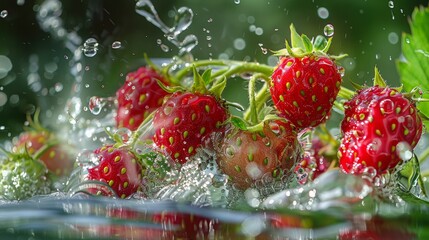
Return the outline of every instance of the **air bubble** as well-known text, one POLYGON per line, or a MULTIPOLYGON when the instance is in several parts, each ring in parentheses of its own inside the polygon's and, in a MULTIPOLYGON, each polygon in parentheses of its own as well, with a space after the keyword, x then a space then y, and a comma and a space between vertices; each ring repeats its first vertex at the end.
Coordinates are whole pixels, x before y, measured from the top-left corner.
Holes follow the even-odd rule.
POLYGON ((240 4, 240 0, 234 0, 235 5, 236 4, 240 4))
POLYGON ((86 40, 83 47, 83 52, 85 56, 90 57, 94 57, 97 53, 98 49, 98 45, 99 45, 96 39, 92 38, 90 38, 86 40))
POLYGON ((393 44, 397 44, 399 42, 399 38, 397 33, 393 32, 392 32, 388 34, 388 39, 389 43, 393 44))
POLYGON ((122 47, 122 45, 120 41, 114 41, 112 44, 112 48, 114 49, 118 49, 122 47))
POLYGON ((329 17, 329 13, 328 9, 324 7, 319 7, 321 8, 318 8, 317 12, 319 17, 323 19, 327 19, 329 17))
POLYGON ((233 45, 234 43, 234 48, 238 50, 244 50, 246 46, 246 44, 245 40, 241 38, 238 38, 234 40, 233 45))
POLYGON ((394 8, 394 2, 393 1, 389 1, 388 3, 388 7, 392 9, 394 8))
POLYGON ((0 13, 0 17, 2 18, 6 18, 8 15, 8 11, 6 10, 2 10, 0 13))
POLYGON ((334 26, 331 24, 327 24, 324 28, 324 35, 327 37, 332 37, 334 34, 334 26))

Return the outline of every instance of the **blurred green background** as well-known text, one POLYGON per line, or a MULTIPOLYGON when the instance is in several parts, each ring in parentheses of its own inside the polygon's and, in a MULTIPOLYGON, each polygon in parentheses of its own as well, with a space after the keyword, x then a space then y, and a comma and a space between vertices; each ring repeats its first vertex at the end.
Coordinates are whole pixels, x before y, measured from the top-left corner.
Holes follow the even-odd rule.
MULTIPOLYGON (((0 8, 0 139, 9 139, 20 132, 25 121, 25 114, 39 107, 42 111, 42 119, 54 118, 63 111, 71 95, 81 97, 83 112, 90 96, 95 95, 104 97, 113 96, 117 88, 123 83, 126 74, 144 63, 142 54, 146 53, 152 58, 170 58, 178 54, 178 48, 168 41, 163 32, 135 11, 136 0, 110 1, 92 0, 70 1, 47 0, 41 1, 19 0, 1 0, 0 8), (81 48, 88 38, 94 38, 98 44, 98 51, 94 57, 83 56, 81 48), (120 48, 112 47, 113 42, 120 42, 120 48)), ((344 81, 349 87, 351 81, 362 83, 371 83, 374 66, 378 66, 383 77, 393 86, 399 85, 395 62, 401 55, 401 32, 409 32, 408 20, 414 8, 420 5, 427 6, 427 1, 400 0, 384 1, 356 0, 352 1, 336 0, 269 0, 225 0, 211 1, 189 0, 152 0, 153 4, 163 22, 168 26, 173 26, 175 14, 182 7, 189 7, 194 13, 193 21, 189 28, 178 36, 180 40, 191 33, 198 37, 199 44, 191 51, 195 59, 222 58, 259 62, 272 65, 277 60, 263 50, 283 49, 285 39, 289 39, 289 24, 294 23, 299 33, 304 33, 311 37, 322 34, 325 26, 332 23, 334 30, 334 38, 330 54, 349 54, 341 63, 346 70, 344 81)), ((229 100, 246 104, 245 82, 231 81, 224 96, 229 100)))

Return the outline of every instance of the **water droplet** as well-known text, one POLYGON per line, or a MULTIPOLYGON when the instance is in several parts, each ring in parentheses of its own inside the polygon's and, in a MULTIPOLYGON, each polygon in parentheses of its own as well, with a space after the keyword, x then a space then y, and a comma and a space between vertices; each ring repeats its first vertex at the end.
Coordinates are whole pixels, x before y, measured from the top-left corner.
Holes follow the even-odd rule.
POLYGON ((90 98, 88 106, 91 113, 95 115, 98 115, 101 111, 103 107, 106 103, 106 101, 102 100, 104 99, 96 96, 94 96, 90 98))
POLYGON ((182 56, 186 54, 186 53, 190 53, 193 48, 198 45, 198 40, 196 36, 191 34, 191 35, 186 36, 184 40, 180 43, 179 50, 179 56, 182 56))
POLYGON ((114 41, 112 44, 112 48, 114 49, 118 49, 122 47, 122 45, 120 41, 114 41))
POLYGON ((394 8, 394 2, 393 1, 389 1, 388 3, 388 7, 392 9, 394 8))
POLYGON ((258 44, 261 50, 264 55, 268 53, 268 52, 267 48, 264 48, 262 43, 260 43, 258 44))
POLYGON ((165 44, 161 44, 160 46, 161 50, 165 52, 169 52, 170 48, 166 45, 165 44))
POLYGON ((332 37, 334 34, 334 26, 331 24, 327 24, 324 28, 324 35, 327 37, 332 37))
POLYGON ((388 39, 389 43, 393 44, 397 44, 399 42, 399 38, 397 33, 393 32, 392 32, 388 34, 388 39))
POLYGON ((5 18, 8 16, 8 11, 6 10, 2 10, 0 13, 0 17, 5 18))
POLYGON ((345 73, 345 68, 341 66, 338 66, 337 69, 338 73, 342 76, 340 77, 344 77, 345 73))
POLYGON ((173 28, 170 29, 170 31, 173 35, 175 37, 181 33, 185 30, 191 25, 193 17, 193 12, 190 8, 184 7, 182 7, 177 10, 177 13, 175 17, 175 23, 173 27, 173 28))
POLYGON ((318 8, 317 12, 319 17, 323 19, 327 19, 329 17, 329 13, 328 9, 324 7, 319 7, 321 8, 318 8))
POLYGON ((127 128, 121 128, 117 129, 117 130, 114 135, 115 135, 119 137, 119 139, 121 139, 123 143, 127 143, 131 138, 132 134, 132 131, 127 128))
POLYGON ((389 114, 393 112, 394 105, 393 101, 389 99, 385 99, 380 102, 380 108, 384 113, 389 114))
POLYGON ((373 156, 377 155, 379 149, 382 143, 380 139, 379 138, 375 138, 369 145, 368 143, 367 150, 368 154, 373 156))
POLYGON ((96 39, 92 38, 88 38, 84 43, 83 50, 84 55, 88 57, 94 57, 97 53, 98 49, 98 45, 99 45, 96 39))
POLYGON ((263 29, 259 27, 258 26, 255 30, 255 34, 259 36, 263 34, 263 29))
POLYGON ((399 142, 396 146, 396 152, 400 158, 402 160, 405 162, 409 161, 413 156, 413 154, 411 146, 406 142, 402 141, 403 142, 399 142))
POLYGON ((238 39, 235 39, 233 43, 235 49, 236 48, 238 50, 242 50, 246 47, 246 43, 244 39, 240 38, 236 38, 238 39))

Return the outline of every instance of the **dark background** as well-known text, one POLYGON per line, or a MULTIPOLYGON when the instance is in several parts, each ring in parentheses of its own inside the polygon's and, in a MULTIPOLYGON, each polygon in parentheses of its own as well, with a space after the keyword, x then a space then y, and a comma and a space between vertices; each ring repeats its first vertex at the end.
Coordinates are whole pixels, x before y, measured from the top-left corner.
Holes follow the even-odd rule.
MULTIPOLYGON (((21 132, 25 119, 25 114, 39 108, 42 112, 41 118, 52 119, 62 112, 67 101, 72 95, 81 97, 84 107, 91 95, 107 97, 114 95, 116 89, 123 83, 126 73, 135 69, 143 63, 143 54, 147 53, 151 58, 170 58, 178 53, 178 49, 166 39, 160 30, 135 11, 135 1, 103 1, 99 0, 61 1, 1 0, 0 11, 7 10, 7 15, 0 19, 0 56, 6 56, 12 64, 12 69, 6 73, 1 74, 5 62, 0 62, 0 139, 9 139, 21 132), (83 42, 91 37, 96 39, 99 45, 97 54, 93 57, 82 56, 79 62, 73 59, 83 42), (121 49, 112 49, 113 41, 121 41, 121 49), (80 73, 72 72, 80 62, 80 73), (168 52, 162 49, 159 42, 168 46, 168 52), (42 25, 51 16, 50 26, 42 25)), ((323 33, 324 25, 333 24, 335 31, 333 43, 330 50, 331 54, 347 53, 348 57, 340 61, 346 70, 344 81, 347 86, 352 81, 363 84, 371 82, 374 66, 378 66, 383 77, 392 85, 397 86, 399 82, 395 62, 400 56, 401 32, 409 32, 408 20, 415 6, 427 5, 427 1, 396 0, 391 1, 359 0, 350 1, 338 0, 325 1, 281 0, 262 1, 250 0, 221 0, 217 1, 183 0, 152 1, 160 17, 166 25, 173 26, 175 12, 182 6, 192 8, 195 17, 189 28, 178 37, 182 39, 191 33, 198 37, 199 45, 191 52, 196 59, 203 59, 225 57, 236 60, 256 61, 273 65, 273 58, 263 52, 261 47, 273 50, 284 48, 284 39, 289 39, 289 24, 294 23, 299 33, 305 33, 311 37, 323 33), (245 41, 245 49, 237 49, 233 43, 238 39, 245 41), (329 16, 322 18, 317 12, 324 8, 329 12, 329 16)), ((233 80, 228 86, 225 96, 228 100, 246 103, 245 83, 233 80)))

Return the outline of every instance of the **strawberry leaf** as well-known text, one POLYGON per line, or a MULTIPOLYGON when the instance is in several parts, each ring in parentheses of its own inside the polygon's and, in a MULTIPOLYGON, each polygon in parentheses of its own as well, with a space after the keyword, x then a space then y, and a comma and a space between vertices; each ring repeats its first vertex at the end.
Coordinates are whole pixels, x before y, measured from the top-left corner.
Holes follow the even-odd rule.
POLYGON ((241 118, 234 116, 232 116, 230 120, 233 125, 238 128, 242 130, 247 130, 248 126, 247 128, 247 123, 241 118))
POLYGON ((292 48, 296 48, 305 49, 305 44, 302 38, 297 32, 293 24, 290 25, 291 38, 291 42, 292 48))
POLYGON ((211 68, 209 68, 203 72, 202 76, 203 82, 204 80, 204 85, 207 86, 211 81, 211 68))
POLYGON ((387 85, 385 81, 381 76, 379 72, 377 67, 375 67, 375 73, 373 86, 375 86, 386 87, 387 85))
MULTIPOLYGON (((402 51, 404 58, 397 61, 397 65, 400 76, 400 79, 404 87, 404 91, 410 91, 417 86, 421 87, 423 94, 422 98, 429 98, 429 19, 429 8, 420 7, 415 9, 412 15, 410 23, 411 34, 403 33, 402 38, 402 51)), ((429 115, 429 102, 419 102, 416 107, 425 115, 429 115)), ((428 122, 424 122, 427 129, 429 126, 428 122)))

